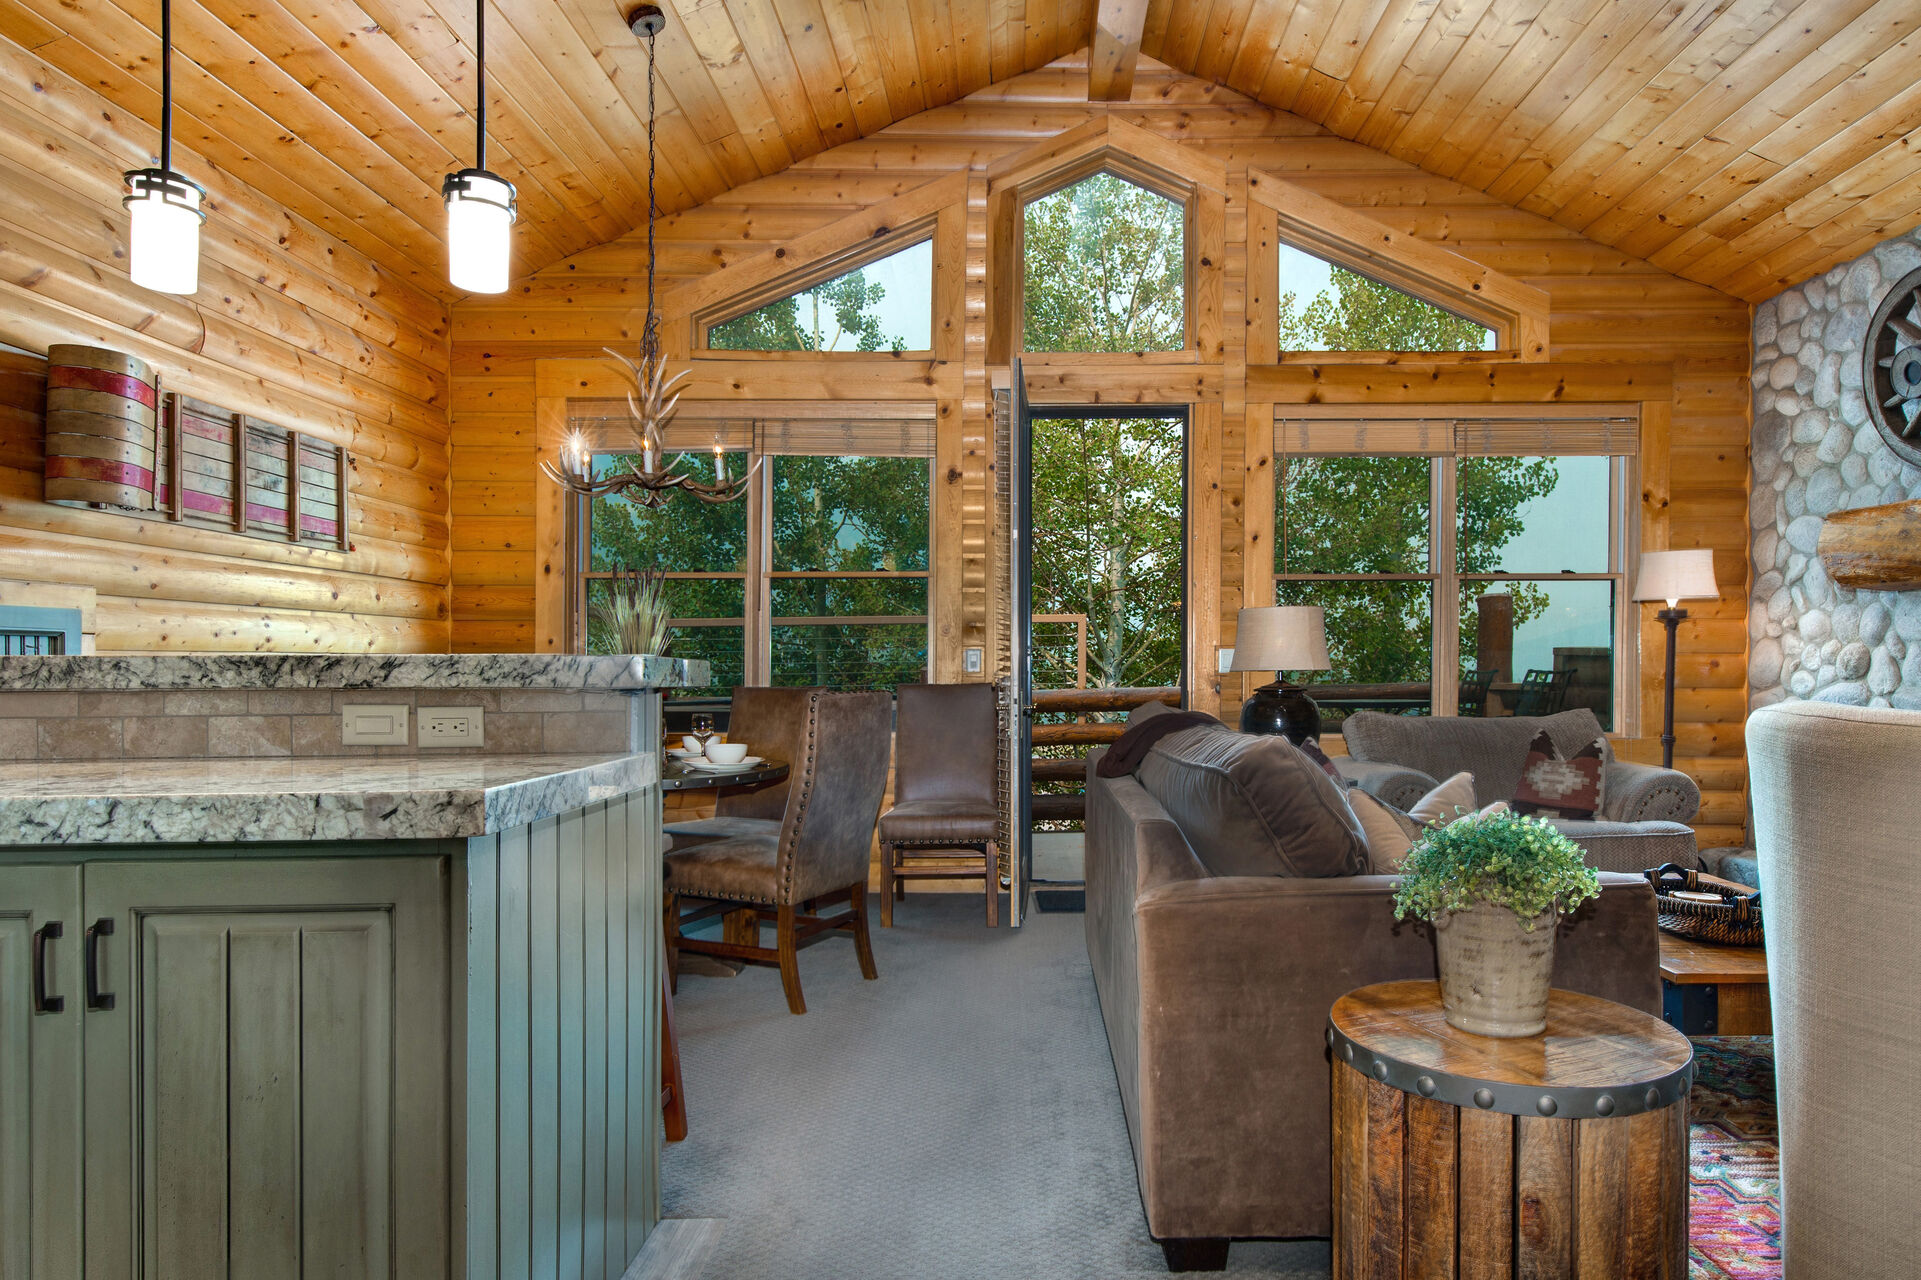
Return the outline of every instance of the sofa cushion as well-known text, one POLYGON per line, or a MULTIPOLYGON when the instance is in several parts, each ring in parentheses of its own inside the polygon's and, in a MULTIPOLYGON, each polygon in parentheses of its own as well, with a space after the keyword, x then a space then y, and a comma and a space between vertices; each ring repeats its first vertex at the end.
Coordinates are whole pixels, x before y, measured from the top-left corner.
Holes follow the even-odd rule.
MULTIPOLYGON (((1435 778, 1446 778, 1459 771, 1469 771, 1475 776, 1477 801, 1482 805, 1515 796, 1530 742, 1543 728, 1563 754, 1571 754, 1604 733, 1592 710, 1579 708, 1544 717, 1411 717, 1361 710, 1346 717, 1342 731, 1349 755, 1358 760, 1391 763, 1410 767, 1435 778)), ((1611 748, 1605 760, 1612 763, 1611 748)))
POLYGON ((1366 845, 1360 825, 1339 785, 1283 737, 1239 734, 1223 727, 1201 726, 1171 734, 1155 744, 1135 773, 1144 788, 1171 816, 1204 866, 1215 876, 1343 876, 1361 874, 1367 869, 1366 845))
POLYGON ((1524 814, 1543 814, 1572 819, 1591 819, 1604 808, 1606 741, 1601 736, 1570 754, 1560 751, 1545 728, 1532 739, 1523 765, 1522 776, 1513 797, 1513 809, 1524 814))
POLYGON ((1448 778, 1418 800, 1408 810, 1408 815, 1423 828, 1433 825, 1443 826, 1477 809, 1474 778, 1470 773, 1460 772, 1448 778))

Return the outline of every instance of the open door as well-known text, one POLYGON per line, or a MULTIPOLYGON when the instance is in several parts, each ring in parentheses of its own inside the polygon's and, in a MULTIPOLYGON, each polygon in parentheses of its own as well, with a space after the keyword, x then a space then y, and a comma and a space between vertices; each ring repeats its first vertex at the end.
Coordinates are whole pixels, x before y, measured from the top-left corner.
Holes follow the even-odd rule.
POLYGON ((1032 878, 1032 806, 1028 764, 1032 757, 1031 608, 1032 557, 1030 536, 1031 493, 1028 480, 1031 463, 1031 414, 1020 360, 1016 357, 1011 366, 1008 455, 1009 557, 1011 616, 1011 673, 1014 713, 1010 718, 1011 846, 1009 852, 1009 918, 1011 926, 1021 925, 1025 914, 1027 890, 1032 878))

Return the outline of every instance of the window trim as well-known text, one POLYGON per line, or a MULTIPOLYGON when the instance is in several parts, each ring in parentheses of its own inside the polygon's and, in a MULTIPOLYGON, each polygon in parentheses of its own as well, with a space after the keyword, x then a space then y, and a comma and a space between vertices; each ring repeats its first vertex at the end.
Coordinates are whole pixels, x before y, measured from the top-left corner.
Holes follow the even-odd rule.
POLYGON ((818 359, 932 359, 939 319, 936 309, 938 263, 935 259, 937 216, 926 216, 869 240, 814 260, 805 267, 758 288, 736 294, 691 315, 693 359, 811 360, 818 359), (868 351, 766 351, 710 347, 710 331, 714 326, 730 322, 783 299, 908 250, 924 242, 931 247, 927 302, 929 318, 927 347, 868 351))
POLYGON ((1299 411, 1306 406, 1276 405, 1269 564, 1273 589, 1288 581, 1429 581, 1432 625, 1429 715, 1458 715, 1460 608, 1460 584, 1464 581, 1609 581, 1615 584, 1612 630, 1614 661, 1610 738, 1627 739, 1641 736, 1639 612, 1631 601, 1639 547, 1639 453, 1555 456, 1601 456, 1609 459, 1609 571, 1570 573, 1463 573, 1458 569, 1456 468, 1447 464, 1471 456, 1540 456, 1544 455, 1485 455, 1456 451, 1451 428, 1425 449, 1286 449, 1280 437, 1286 423, 1369 420, 1424 421, 1442 425, 1463 422, 1530 422, 1608 418, 1630 418, 1637 437, 1642 426, 1638 403, 1540 406, 1345 406, 1321 413, 1299 411), (1428 572, 1408 574, 1336 574, 1282 573, 1271 569, 1281 551, 1281 479, 1287 459, 1312 457, 1423 457, 1430 462, 1428 572))
MULTIPOLYGON (((935 659, 933 626, 934 552, 933 542, 934 460, 931 456, 863 454, 833 456, 901 456, 919 459, 927 468, 929 513, 928 569, 914 570, 773 570, 772 513, 774 459, 822 455, 766 453, 754 445, 729 451, 745 454, 745 465, 756 477, 743 501, 747 520, 745 565, 737 570, 669 571, 664 576, 671 580, 738 581, 743 584, 744 616, 724 618, 670 618, 671 627, 741 627, 743 632, 743 681, 747 686, 772 683, 772 632, 775 627, 843 625, 921 625, 926 632, 926 658, 920 678, 930 679, 935 659), (926 582, 928 609, 924 614, 869 615, 774 616, 772 594, 775 580, 820 579, 920 579, 926 582)), ((591 498, 573 494, 566 504, 568 560, 567 609, 573 652, 585 651, 587 582, 614 577, 614 570, 591 570, 591 498)), ((597 455, 608 452, 590 439, 589 446, 597 455)))

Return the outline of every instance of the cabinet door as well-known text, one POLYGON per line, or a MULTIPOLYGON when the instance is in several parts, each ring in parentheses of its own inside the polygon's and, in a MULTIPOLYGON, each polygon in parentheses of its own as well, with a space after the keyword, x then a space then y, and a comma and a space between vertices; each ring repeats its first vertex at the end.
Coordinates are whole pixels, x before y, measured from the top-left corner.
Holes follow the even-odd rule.
POLYGON ((88 1012, 86 1045, 87 1273, 91 1280, 444 1276, 447 1268, 448 1178, 446 863, 438 858, 92 864, 85 879, 86 920, 115 922, 99 958, 115 1007, 88 1012))
POLYGON ((0 1280, 77 1280, 81 1266, 81 1023, 84 1005, 78 989, 81 873, 78 867, 0 866, 0 1280))

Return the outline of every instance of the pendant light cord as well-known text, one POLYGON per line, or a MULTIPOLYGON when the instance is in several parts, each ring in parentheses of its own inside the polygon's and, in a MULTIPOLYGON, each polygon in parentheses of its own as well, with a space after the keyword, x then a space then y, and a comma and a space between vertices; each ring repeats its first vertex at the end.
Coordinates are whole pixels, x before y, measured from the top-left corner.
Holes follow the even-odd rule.
POLYGON ((643 362, 659 350, 659 318, 655 304, 656 250, 655 242, 656 202, 656 101, 655 36, 650 32, 647 37, 648 73, 647 264, 647 314, 642 341, 643 362))
POLYGON ((476 41, 477 69, 476 122, 477 134, 475 167, 480 170, 486 170, 486 126, 485 20, 484 13, 486 0, 476 0, 476 41))
POLYGON ((172 97, 171 88, 171 0, 161 0, 162 72, 162 91, 160 168, 164 171, 171 172, 172 97))

